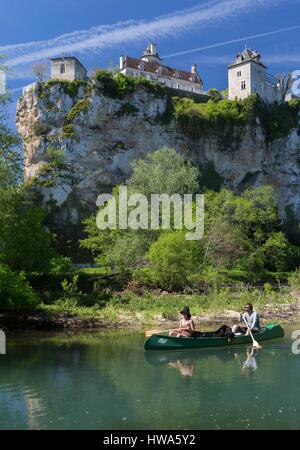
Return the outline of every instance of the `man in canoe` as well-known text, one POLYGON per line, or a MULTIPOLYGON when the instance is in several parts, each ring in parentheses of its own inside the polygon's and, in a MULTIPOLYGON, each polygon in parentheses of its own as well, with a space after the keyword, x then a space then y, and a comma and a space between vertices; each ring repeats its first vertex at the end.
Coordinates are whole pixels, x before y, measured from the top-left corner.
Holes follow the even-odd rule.
POLYGON ((179 329, 171 330, 169 334, 169 336, 178 337, 194 337, 202 333, 195 331, 195 324, 190 313, 190 310, 188 306, 184 306, 184 307, 180 313, 182 317, 180 321, 180 325, 179 329))
POLYGON ((249 328, 252 333, 256 333, 260 331, 260 323, 259 314, 253 308, 253 307, 252 303, 247 303, 245 306, 245 312, 241 314, 240 319, 240 321, 244 323, 245 326, 235 325, 233 326, 232 331, 235 333, 240 333, 248 335, 249 334, 249 328), (247 322, 248 326, 247 328, 246 324, 247 322))

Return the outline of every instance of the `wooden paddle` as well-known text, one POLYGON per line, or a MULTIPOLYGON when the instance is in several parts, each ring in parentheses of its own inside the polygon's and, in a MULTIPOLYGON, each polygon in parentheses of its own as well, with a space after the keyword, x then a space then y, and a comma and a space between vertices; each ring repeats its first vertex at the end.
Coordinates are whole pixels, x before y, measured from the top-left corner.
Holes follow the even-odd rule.
POLYGON ((263 347, 255 340, 248 324, 244 316, 243 315, 243 319, 246 325, 252 339, 253 343, 253 347, 259 349, 263 347))
POLYGON ((168 332, 172 330, 171 329, 169 330, 159 330, 153 329, 155 330, 149 330, 145 331, 145 336, 148 337, 149 337, 154 334, 159 334, 164 332, 168 332))

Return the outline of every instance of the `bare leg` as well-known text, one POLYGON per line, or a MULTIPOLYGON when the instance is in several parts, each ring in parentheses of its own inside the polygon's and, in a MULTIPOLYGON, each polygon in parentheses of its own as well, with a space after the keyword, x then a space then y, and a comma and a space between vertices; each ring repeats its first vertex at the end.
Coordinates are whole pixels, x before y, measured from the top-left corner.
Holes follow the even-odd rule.
POLYGON ((246 328, 239 325, 234 325, 232 328, 233 333, 241 333, 245 334, 247 330, 246 328))
POLYGON ((181 336, 180 332, 177 330, 173 330, 169 332, 169 336, 172 337, 177 337, 181 336))

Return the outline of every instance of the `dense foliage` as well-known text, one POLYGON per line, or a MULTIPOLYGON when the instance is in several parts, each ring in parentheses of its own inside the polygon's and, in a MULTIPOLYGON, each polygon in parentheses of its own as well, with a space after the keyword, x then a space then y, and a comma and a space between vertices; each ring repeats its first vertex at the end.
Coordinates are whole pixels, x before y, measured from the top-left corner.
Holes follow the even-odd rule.
POLYGON ((33 309, 38 303, 38 298, 32 289, 26 278, 24 273, 18 273, 14 272, 7 266, 0 264, 0 310, 9 310, 13 309, 18 311, 27 310, 33 309))
POLYGON ((7 98, 0 98, 0 226, 0 263, 1 267, 0 278, 0 308, 15 307, 22 310, 22 301, 26 307, 31 307, 36 303, 36 299, 22 272, 43 271, 48 269, 49 262, 55 253, 53 249, 53 237, 44 226, 45 213, 36 205, 35 201, 27 187, 22 181, 22 161, 18 138, 7 126, 4 108, 7 98))
MULTIPOLYGON (((239 195, 225 189, 217 192, 207 190, 205 194, 205 231, 203 239, 191 242, 186 240, 184 231, 164 231, 162 227, 157 231, 139 230, 111 230, 100 231, 96 225, 95 216, 86 221, 86 231, 88 236, 81 244, 94 254, 97 263, 111 271, 126 273, 129 278, 133 276, 134 280, 145 285, 157 285, 165 289, 178 289, 216 278, 216 274, 240 274, 245 279, 255 281, 266 279, 272 273, 275 277, 292 270, 300 264, 300 249, 290 243, 283 230, 283 225, 279 219, 274 192, 270 185, 258 188, 249 188, 239 195)), ((164 148, 150 154, 146 159, 134 161, 133 172, 127 184, 130 191, 143 193, 149 197, 153 193, 194 193, 199 191, 198 181, 199 177, 198 170, 172 149, 164 148)), ((117 189, 115 195, 117 201, 117 189)))
MULTIPOLYGON (((157 97, 164 97, 168 105, 163 115, 158 114, 157 120, 163 123, 167 123, 174 119, 178 127, 191 138, 195 139, 212 132, 222 141, 226 142, 226 148, 230 148, 245 125, 255 126, 259 124, 263 128, 267 142, 287 136, 292 129, 298 130, 298 119, 300 108, 300 100, 294 99, 288 102, 265 104, 258 94, 253 94, 242 101, 238 100, 227 100, 226 92, 222 93, 212 88, 208 92, 211 98, 208 102, 196 97, 190 98, 183 96, 179 93, 174 96, 174 92, 158 83, 141 77, 134 77, 106 70, 96 69, 90 79, 86 81, 72 81, 52 79, 40 85, 40 97, 48 101, 47 108, 55 110, 55 105, 49 103, 50 87, 58 85, 67 94, 75 100, 79 93, 79 89, 82 87, 81 98, 76 100, 74 105, 65 118, 66 126, 70 125, 79 114, 87 111, 90 105, 90 98, 94 93, 101 94, 114 99, 122 100, 134 93, 140 86, 157 97)), ((138 110, 129 102, 121 106, 117 116, 128 114, 135 114, 138 110)), ((46 125, 38 122, 35 126, 35 133, 42 136, 50 132, 46 125)), ((65 129, 64 137, 73 138, 75 133, 65 129)))
POLYGON ((164 87, 157 83, 148 80, 143 77, 138 77, 126 76, 120 73, 114 74, 112 72, 104 70, 96 69, 92 78, 92 89, 94 88, 96 91, 101 93, 112 98, 123 99, 127 95, 133 93, 138 87, 142 87, 146 88, 149 92, 154 94, 157 96, 162 96, 166 93, 164 87))
POLYGON ((234 129, 247 125, 257 125, 257 119, 265 132, 267 141, 271 141, 278 138, 286 136, 292 129, 298 129, 298 116, 300 109, 300 100, 293 100, 280 104, 275 103, 271 105, 265 104, 257 94, 253 94, 244 100, 232 100, 222 99, 214 93, 213 98, 206 103, 200 103, 188 98, 173 98, 173 114, 178 125, 188 136, 195 139, 201 137, 204 133, 214 132, 224 136, 228 130, 233 133, 234 129))

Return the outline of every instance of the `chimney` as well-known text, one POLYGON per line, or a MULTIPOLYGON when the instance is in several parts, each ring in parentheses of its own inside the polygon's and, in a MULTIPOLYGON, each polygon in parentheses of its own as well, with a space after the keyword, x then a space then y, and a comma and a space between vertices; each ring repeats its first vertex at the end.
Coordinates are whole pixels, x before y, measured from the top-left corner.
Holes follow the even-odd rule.
POLYGON ((197 66, 194 64, 192 64, 191 69, 191 73, 196 74, 197 72, 197 66))
POLYGON ((157 52, 157 48, 156 44, 152 43, 150 45, 150 49, 151 55, 152 55, 156 56, 157 52))
POLYGON ((120 58, 120 69, 121 71, 124 67, 124 65, 126 58, 124 55, 121 55, 120 58))

